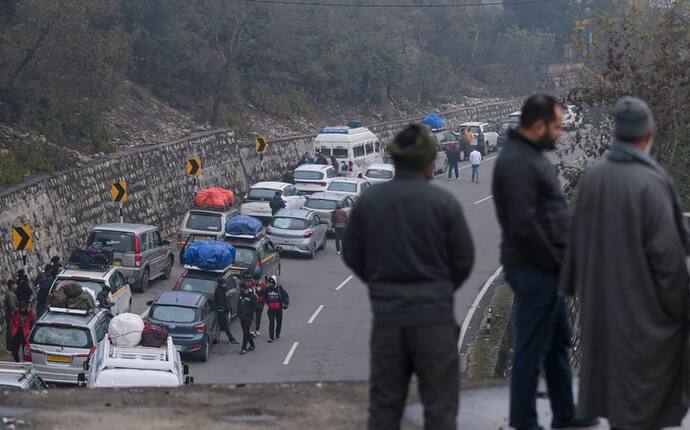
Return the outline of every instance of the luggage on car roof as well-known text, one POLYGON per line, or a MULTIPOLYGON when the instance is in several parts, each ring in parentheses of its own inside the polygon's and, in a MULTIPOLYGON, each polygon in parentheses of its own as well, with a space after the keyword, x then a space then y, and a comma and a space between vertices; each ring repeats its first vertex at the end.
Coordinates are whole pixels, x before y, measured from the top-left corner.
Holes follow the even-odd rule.
POLYGON ((197 207, 201 207, 210 208, 218 210, 225 210, 229 208, 234 204, 235 198, 234 193, 230 190, 218 187, 214 187, 210 188, 204 189, 196 193, 194 199, 194 205, 197 207))
POLYGON ((166 328, 160 325, 152 323, 145 319, 144 323, 144 327, 141 336, 141 344, 142 346, 159 348, 166 344, 168 335, 168 332, 166 328))
POLYGON ((228 220, 225 227, 225 233, 229 236, 246 236, 255 237, 262 231, 263 225, 260 220, 253 217, 242 215, 237 215, 228 220))
POLYGON ((231 244, 220 241, 198 241, 193 242, 186 246, 183 256, 185 264, 197 267, 203 270, 220 270, 232 265, 234 263, 236 252, 235 248, 231 244))
POLYGON ((118 346, 135 346, 139 344, 141 340, 144 327, 144 321, 140 316, 132 313, 124 313, 116 316, 111 320, 108 330, 108 336, 113 345, 118 346))
POLYGON ((447 122, 444 118, 437 114, 432 112, 426 115, 423 120, 422 123, 427 125, 433 129, 442 129, 447 126, 447 122))

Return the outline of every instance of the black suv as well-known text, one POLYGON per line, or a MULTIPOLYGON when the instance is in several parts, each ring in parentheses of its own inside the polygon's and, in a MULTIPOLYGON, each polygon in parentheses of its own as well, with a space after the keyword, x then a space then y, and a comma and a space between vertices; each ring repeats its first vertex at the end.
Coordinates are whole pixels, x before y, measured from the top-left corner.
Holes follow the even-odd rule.
POLYGON ((269 277, 274 275, 279 277, 281 270, 279 248, 274 245, 263 232, 253 239, 226 236, 224 240, 232 245, 236 248, 236 256, 235 261, 231 269, 233 273, 243 278, 250 278, 257 272, 262 278, 269 277))
POLYGON ((226 298, 228 307, 230 310, 230 317, 233 318, 237 315, 237 300, 239 293, 239 287, 240 279, 229 270, 210 271, 194 269, 186 269, 180 277, 175 285, 174 290, 196 292, 204 294, 213 302, 216 287, 218 279, 225 279, 228 287, 226 291, 226 298))

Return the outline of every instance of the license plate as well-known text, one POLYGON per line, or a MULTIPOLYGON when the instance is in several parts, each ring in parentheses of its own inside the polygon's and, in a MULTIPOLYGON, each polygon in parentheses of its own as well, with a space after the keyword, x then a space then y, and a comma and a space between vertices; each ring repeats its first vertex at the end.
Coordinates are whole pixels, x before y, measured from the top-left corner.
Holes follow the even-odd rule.
POLYGON ((182 351, 183 347, 180 345, 175 345, 176 350, 178 351, 182 351))
POLYGON ((64 363, 68 364, 72 361, 70 357, 53 355, 48 355, 47 357, 47 361, 49 362, 60 363, 64 363))
POLYGON ((291 245, 281 245, 282 249, 286 251, 295 251, 297 248, 295 246, 291 245))

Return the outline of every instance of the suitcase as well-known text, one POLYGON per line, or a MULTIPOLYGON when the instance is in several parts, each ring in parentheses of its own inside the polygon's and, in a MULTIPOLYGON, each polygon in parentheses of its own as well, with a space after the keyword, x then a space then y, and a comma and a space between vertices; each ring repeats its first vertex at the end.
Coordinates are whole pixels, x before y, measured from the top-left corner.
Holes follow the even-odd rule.
POLYGON ((144 328, 142 332, 141 339, 141 344, 142 346, 159 348, 165 345, 168 337, 168 333, 166 328, 160 325, 154 324, 148 321, 144 321, 144 328))

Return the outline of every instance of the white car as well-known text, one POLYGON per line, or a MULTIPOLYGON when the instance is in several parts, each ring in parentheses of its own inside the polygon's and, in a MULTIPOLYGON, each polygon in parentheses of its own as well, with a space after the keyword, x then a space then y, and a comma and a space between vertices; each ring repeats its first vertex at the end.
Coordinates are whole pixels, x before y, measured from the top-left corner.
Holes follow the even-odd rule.
POLYGON ((89 267, 68 263, 65 269, 57 277, 54 281, 51 287, 51 292, 68 284, 74 283, 78 284, 81 288, 91 294, 94 299, 105 285, 109 286, 111 290, 110 299, 112 303, 111 312, 114 315, 131 311, 132 299, 132 294, 130 286, 124 275, 115 267, 107 265, 101 268, 93 266, 89 267))
POLYGON ((302 196, 294 185, 281 182, 260 182, 251 186, 245 197, 240 210, 241 214, 264 220, 272 218, 272 212, 269 203, 277 191, 282 191, 282 198, 286 205, 286 209, 301 209, 306 201, 306 197, 302 196))
POLYGON ((364 177, 371 185, 377 184, 390 181, 395 177, 395 167, 391 164, 387 164, 382 163, 378 164, 373 164, 369 166, 365 172, 364 177))
POLYGON ((329 165, 311 164, 305 164, 296 168, 293 174, 296 188, 303 194, 311 194, 317 192, 322 192, 326 190, 334 178, 337 177, 337 173, 333 166, 329 165))
POLYGON ((357 200, 362 193, 372 185, 366 180, 362 178, 339 177, 334 179, 328 187, 327 193, 345 195, 350 197, 354 200, 357 200))
POLYGON ((193 378, 186 376, 188 372, 188 367, 182 363, 179 352, 176 350, 171 337, 168 337, 166 344, 159 348, 139 346, 127 347, 116 347, 107 339, 101 342, 89 361, 84 365, 84 369, 89 374, 81 373, 78 378, 80 383, 85 384, 90 388, 127 387, 177 387, 194 382, 193 378))
POLYGON ((468 126, 474 137, 474 142, 478 144, 480 133, 484 138, 484 147, 479 149, 484 155, 489 152, 498 150, 498 145, 499 129, 497 124, 493 122, 465 122, 458 127, 458 132, 468 126))

